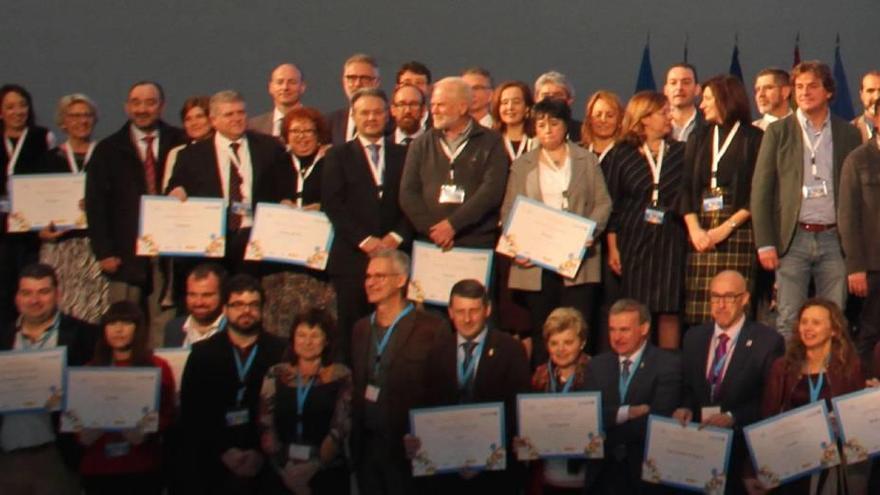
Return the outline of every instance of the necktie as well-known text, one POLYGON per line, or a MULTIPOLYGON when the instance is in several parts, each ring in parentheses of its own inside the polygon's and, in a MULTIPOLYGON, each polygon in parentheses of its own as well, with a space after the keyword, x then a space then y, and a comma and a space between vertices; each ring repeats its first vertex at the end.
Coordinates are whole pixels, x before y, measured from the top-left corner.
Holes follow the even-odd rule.
POLYGON ((379 150, 380 146, 375 143, 367 145, 367 147, 370 154, 371 165, 378 168, 379 156, 379 150))
MULTIPOLYGON (((231 142, 230 147, 236 159, 230 163, 229 188, 229 197, 231 206, 242 202, 243 198, 241 190, 243 182, 238 166, 238 161, 239 157, 238 152, 241 143, 231 142)), ((229 228, 234 231, 241 228, 242 221, 242 217, 240 213, 231 212, 229 216, 229 228)))
POLYGON ((718 341, 709 373, 709 380, 711 391, 711 399, 714 403, 717 393, 723 374, 723 369, 728 349, 729 336, 725 333, 721 333, 718 337, 718 341))
POLYGON ((156 181, 156 161, 152 145, 156 137, 152 135, 148 135, 143 138, 143 140, 146 146, 143 163, 145 176, 146 188, 147 193, 154 196, 157 192, 156 181))
MULTIPOLYGON (((628 358, 624 360, 622 364, 621 377, 625 383, 630 377, 632 361, 628 358)), ((621 396, 621 400, 623 399, 621 396)))
MULTIPOLYGON (((473 353, 477 345, 477 343, 472 340, 468 340, 461 344, 464 356, 462 368, 466 374, 474 358, 473 353)), ((472 383, 475 373, 467 376, 462 386, 465 391, 465 395, 469 397, 472 383)))

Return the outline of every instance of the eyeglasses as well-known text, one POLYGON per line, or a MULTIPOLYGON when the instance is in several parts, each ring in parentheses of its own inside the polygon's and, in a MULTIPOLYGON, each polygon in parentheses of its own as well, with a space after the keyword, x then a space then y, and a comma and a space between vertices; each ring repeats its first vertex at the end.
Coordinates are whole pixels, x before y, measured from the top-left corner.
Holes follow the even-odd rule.
POLYGON ((288 135, 299 136, 305 136, 318 134, 316 129, 293 129, 293 128, 288 131, 288 135))
POLYGON ((237 302, 228 303, 227 307, 231 309, 238 310, 250 309, 255 310, 260 310, 262 306, 262 301, 255 301, 247 303, 246 302, 236 301, 237 302))
POLYGON ((363 83, 369 83, 375 81, 377 77, 366 75, 345 75, 344 78, 346 82, 350 83, 354 83, 358 82, 363 83))
POLYGON ((393 103, 393 107, 400 109, 406 108, 415 109, 416 109, 422 106, 422 103, 418 102, 411 101, 409 102, 397 102, 393 103))
POLYGON ((725 294, 710 293, 710 302, 713 304, 717 304, 721 303, 728 304, 733 304, 738 298, 742 296, 745 292, 739 292, 741 293, 729 294, 731 293, 725 294))
POLYGON ((398 273, 367 273, 365 277, 366 280, 373 280, 384 281, 391 277, 401 275, 398 273))
POLYGON ((492 90, 492 87, 483 85, 473 85, 475 86, 471 86, 471 90, 474 91, 483 91, 492 90))

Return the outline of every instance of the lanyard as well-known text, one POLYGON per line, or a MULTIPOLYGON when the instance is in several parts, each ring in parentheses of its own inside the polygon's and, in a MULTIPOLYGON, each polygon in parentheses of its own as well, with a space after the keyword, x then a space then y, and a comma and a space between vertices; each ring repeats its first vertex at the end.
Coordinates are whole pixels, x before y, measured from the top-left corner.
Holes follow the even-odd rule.
POLYGON ((382 356, 399 321, 407 315, 414 309, 414 305, 410 302, 393 321, 386 331, 381 341, 378 341, 375 335, 375 329, 376 313, 374 311, 370 318, 371 323, 374 329, 374 340, 376 343, 376 353, 374 369, 374 374, 377 373, 382 356))
POLYGON ((19 331, 18 337, 20 338, 21 348, 26 350, 33 349, 43 349, 52 337, 58 332, 60 324, 60 313, 55 316, 52 324, 36 342, 32 344, 28 338, 24 337, 19 331))
POLYGON ((825 373, 821 372, 815 385, 810 375, 807 375, 807 377, 809 388, 810 402, 816 402, 819 398, 820 393, 824 383, 824 379, 825 373))
MULTIPOLYGON (((602 153, 597 155, 598 159, 597 163, 598 162, 602 162, 603 158, 604 159, 614 146, 614 143, 613 143, 607 147, 602 153)), ((588 149, 591 152, 595 155, 596 155, 595 148, 594 150, 594 145, 591 143, 588 149)))
POLYGON ((460 143, 454 152, 451 149, 442 138, 438 140, 439 142, 441 149, 448 159, 450 166, 450 170, 449 175, 450 183, 454 183, 454 168, 453 163, 466 147, 469 140, 467 139, 460 143))
POLYGON ((382 139, 376 143, 371 143, 371 145, 378 145, 378 162, 374 162, 369 151, 366 146, 362 146, 367 159, 374 182, 377 187, 381 192, 382 189, 385 164, 384 155, 384 148, 383 150, 384 141, 382 139))
MULTIPOLYGON (((723 378, 723 373, 730 355, 732 354, 738 340, 739 334, 737 334, 736 338, 729 340, 727 349, 724 355, 715 365, 710 371, 709 377, 711 389, 711 393, 714 398, 715 389, 720 383, 723 378), (714 383, 711 381, 715 378, 714 383)), ((718 344, 716 344, 716 350, 718 344)))
POLYGON ((819 179, 818 170, 816 163, 816 152, 821 142, 824 135, 824 128, 820 131, 819 136, 814 144, 811 140, 806 128, 806 123, 801 126, 804 144, 809 150, 811 157, 811 172, 814 178, 819 179))
MULTIPOLYGON (((630 367, 630 371, 629 375, 626 380, 623 379, 622 372, 619 376, 619 393, 621 404, 623 404, 625 399, 626 394, 633 378, 640 364, 643 354, 643 352, 638 358, 631 363, 630 367)), ((617 365, 620 366, 620 363, 617 365)))
POLYGON ((712 152, 710 188, 713 190, 717 188, 717 173, 719 162, 726 152, 737 132, 740 126, 740 122, 736 122, 727 136, 719 151, 719 126, 714 126, 714 131, 712 145, 712 152))
POLYGON ((643 150, 645 157, 648 162, 650 171, 651 171, 653 180, 652 199, 652 204, 656 204, 659 200, 659 186, 661 173, 666 146, 665 142, 661 142, 659 151, 656 162, 646 142, 643 146, 643 150))
POLYGON ((245 379, 249 371, 252 366, 258 351, 258 344, 255 344, 253 349, 247 359, 244 365, 242 363, 238 352, 233 346, 232 350, 236 366, 240 387, 238 390, 236 400, 238 405, 240 406, 244 397, 246 388, 245 383, 245 379))
POLYGON ((508 154, 511 160, 512 161, 521 156, 528 146, 529 138, 524 135, 517 149, 515 151, 513 148, 512 141, 505 136, 503 139, 504 144, 508 154))
POLYGON ((482 350, 487 339, 485 334, 482 340, 471 352, 471 358, 467 369, 464 369, 464 359, 457 361, 457 374, 459 389, 463 389, 473 376, 475 372, 478 360, 482 353, 482 350))
MULTIPOLYGON (((60 146, 64 149, 69 167, 72 173, 77 173, 80 171, 75 158, 72 148, 68 142, 60 146)), ((96 142, 93 141, 89 143, 89 147, 85 155, 83 162, 83 170, 85 169, 87 164, 89 161, 96 146, 96 142)))
MULTIPOLYGON (((558 387, 553 369, 552 362, 551 360, 548 360, 548 371, 550 382, 550 391, 554 393, 557 392, 557 387, 558 387)), ((572 374, 569 379, 565 384, 560 392, 564 394, 570 391, 572 387, 575 380, 574 374, 572 374)))
POLYGON ((29 130, 27 126, 13 147, 11 139, 7 137, 4 138, 4 143, 8 159, 7 166, 7 175, 9 176, 13 175, 16 164, 22 149, 29 130))
POLYGON ((304 387, 302 380, 302 376, 298 371, 297 376, 297 387, 296 391, 297 405, 297 427, 296 425, 298 439, 302 439, 303 429, 303 419, 302 417, 305 403, 312 387, 316 379, 314 375, 304 387))

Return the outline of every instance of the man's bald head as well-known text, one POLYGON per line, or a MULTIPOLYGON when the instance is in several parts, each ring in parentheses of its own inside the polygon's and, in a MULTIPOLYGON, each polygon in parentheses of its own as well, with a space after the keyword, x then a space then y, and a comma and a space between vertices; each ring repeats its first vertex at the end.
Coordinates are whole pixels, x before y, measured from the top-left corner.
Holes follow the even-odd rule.
POLYGON ((721 328, 726 330, 734 326, 743 317, 750 298, 747 288, 747 282, 743 275, 734 270, 724 270, 715 275, 710 283, 710 310, 714 321, 721 328))
POLYGON ((268 85, 268 92, 272 96, 275 107, 283 112, 285 112, 296 107, 300 104, 300 99, 306 88, 306 84, 304 80, 302 72, 295 64, 289 63, 283 63, 275 68, 271 73, 268 85))

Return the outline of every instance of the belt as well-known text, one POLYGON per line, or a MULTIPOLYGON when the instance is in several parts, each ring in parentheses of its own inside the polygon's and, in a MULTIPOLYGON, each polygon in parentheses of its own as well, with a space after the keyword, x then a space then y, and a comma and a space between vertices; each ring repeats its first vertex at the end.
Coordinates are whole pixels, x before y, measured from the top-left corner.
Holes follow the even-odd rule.
POLYGON ((805 231, 817 233, 832 229, 836 227, 836 224, 819 224, 805 223, 799 222, 799 227, 805 231))

